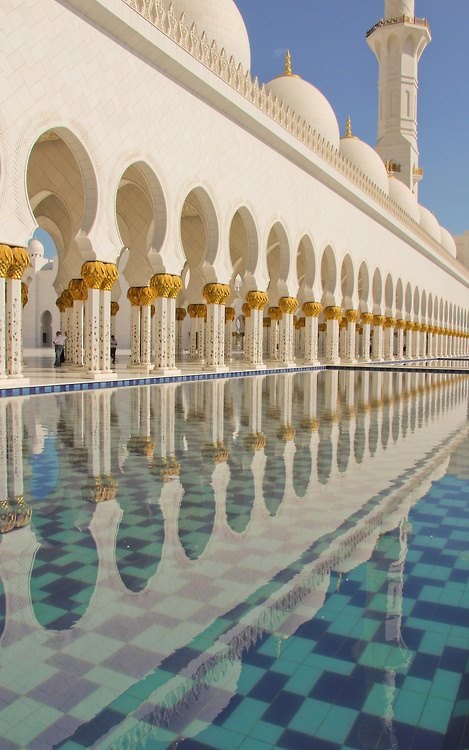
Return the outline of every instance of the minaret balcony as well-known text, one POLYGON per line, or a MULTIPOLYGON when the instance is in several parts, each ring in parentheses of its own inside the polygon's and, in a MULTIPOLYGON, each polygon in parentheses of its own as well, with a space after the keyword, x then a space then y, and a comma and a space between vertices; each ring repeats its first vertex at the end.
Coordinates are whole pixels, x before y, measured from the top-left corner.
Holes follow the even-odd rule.
POLYGON ((418 183, 422 180, 424 172, 422 167, 413 167, 412 170, 412 176, 414 184, 418 183))
POLYGON ((429 24, 425 18, 420 18, 403 15, 399 17, 387 19, 381 19, 372 27, 366 33, 366 39, 375 31, 379 28, 390 25, 401 24, 403 23, 425 28, 429 30, 429 24))

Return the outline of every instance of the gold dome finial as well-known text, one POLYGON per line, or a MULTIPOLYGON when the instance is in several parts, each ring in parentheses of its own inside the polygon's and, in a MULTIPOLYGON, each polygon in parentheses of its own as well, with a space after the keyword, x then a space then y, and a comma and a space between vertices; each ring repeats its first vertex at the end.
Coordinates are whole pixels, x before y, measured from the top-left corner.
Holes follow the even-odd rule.
POLYGON ((287 50, 285 62, 285 75, 289 75, 288 76, 292 75, 291 62, 291 57, 290 50, 287 50))
POLYGON ((352 137, 353 136, 351 126, 351 120, 350 116, 347 117, 346 126, 346 130, 345 137, 348 138, 352 137))

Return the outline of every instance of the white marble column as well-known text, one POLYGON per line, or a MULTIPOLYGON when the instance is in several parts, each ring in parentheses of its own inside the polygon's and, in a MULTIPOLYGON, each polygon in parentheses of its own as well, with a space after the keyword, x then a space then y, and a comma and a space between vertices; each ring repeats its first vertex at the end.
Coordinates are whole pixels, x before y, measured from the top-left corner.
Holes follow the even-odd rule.
POLYGON ((271 325, 269 335, 269 358, 273 360, 278 360, 279 356, 280 326, 280 321, 283 315, 281 309, 278 307, 270 307, 268 310, 269 317, 271 320, 271 325))
POLYGON ((81 270, 81 276, 88 288, 88 297, 86 302, 84 352, 84 362, 90 376, 97 378, 103 371, 110 371, 110 291, 118 276, 117 266, 112 263, 96 261, 90 261, 83 264, 81 270), (104 348, 107 348, 107 358, 104 357, 104 348), (107 342, 103 343, 106 336, 107 342), (108 363, 109 368, 105 368, 108 363))
POLYGON ((25 384, 30 380, 25 380, 22 373, 23 349, 22 310, 22 301, 21 278, 30 261, 29 255, 24 248, 16 247, 0 244, 0 347, 1 352, 0 359, 0 378, 7 378, 19 384, 25 384))
POLYGON ((151 307, 151 303, 148 303, 141 306, 141 368, 148 373, 153 367, 151 361, 151 336, 152 332, 151 307))
POLYGON ((156 373, 163 375, 181 373, 176 368, 176 298, 182 288, 181 278, 177 275, 166 274, 155 274, 151 279, 150 284, 157 296, 155 304, 156 309, 155 318, 155 330, 156 336, 154 357, 155 361, 154 368, 156 373))
POLYGON ((308 365, 315 365, 319 364, 318 355, 318 317, 322 311, 322 303, 311 301, 303 303, 302 310, 305 315, 304 348, 304 363, 308 365))
POLYGON ((362 331, 360 347, 359 360, 361 362, 370 362, 370 329, 373 318, 373 314, 370 312, 362 312, 361 315, 362 331))
POLYGON ((396 360, 404 360, 404 338, 405 320, 401 319, 397 319, 396 322, 397 333, 396 354, 395 356, 396 360))
POLYGON ((263 361, 263 311, 268 300, 267 293, 263 291, 254 290, 248 292, 246 296, 246 304, 250 310, 250 318, 249 316, 250 326, 249 363, 257 369, 266 367, 263 361))
POLYGON ((187 313, 185 308, 180 307, 176 309, 176 347, 175 352, 176 358, 181 359, 183 356, 183 322, 186 317, 187 313))
POLYGON ((360 317, 360 311, 353 309, 347 309, 345 312, 345 318, 347 322, 345 350, 343 360, 346 363, 356 363, 356 323, 360 317))
MULTIPOLYGON (((0 380, 5 379, 7 375, 6 368, 6 337, 7 333, 6 322, 6 282, 4 276, 0 275, 0 380)), ((2 271, 0 266, 0 272, 2 271)), ((1 259, 0 264, 1 266, 1 259)))
POLYGON ((342 308, 337 306, 329 306, 325 308, 324 313, 326 321, 326 334, 325 357, 325 362, 331 364, 337 364, 340 362, 339 355, 339 323, 342 318, 342 308))
POLYGON ((235 318, 235 309, 232 307, 225 307, 225 329, 224 336, 225 358, 225 362, 230 363, 233 357, 233 322, 235 318))
POLYGON ((18 378, 22 377, 22 314, 21 291, 21 280, 14 278, 7 278, 6 285, 6 315, 7 337, 7 352, 6 350, 7 371, 10 378, 18 378))
POLYGON ((279 344, 279 361, 282 366, 294 367, 296 364, 294 357, 294 329, 293 316, 298 307, 298 302, 296 298, 290 296, 286 296, 279 299, 278 305, 283 315, 280 321, 279 344))
POLYGON ((111 371, 110 349, 111 333, 111 293, 110 288, 101 288, 100 293, 100 371, 106 373, 111 371))
POLYGON ((205 353, 206 369, 213 371, 225 371, 225 309, 226 303, 231 293, 229 285, 221 283, 209 283, 204 286, 203 294, 206 301, 207 309, 206 341, 205 348, 205 353))
POLYGON ((393 317, 387 317, 384 324, 384 342, 383 353, 385 361, 390 361, 394 360, 394 335, 395 327, 397 323, 397 319, 393 317))
POLYGON ((373 316, 372 344, 371 361, 383 361, 383 326, 385 322, 385 317, 379 314, 373 316))
POLYGON ((131 302, 130 340, 131 351, 130 358, 130 366, 139 366, 141 359, 140 347, 141 339, 141 323, 140 308, 138 301, 130 299, 130 292, 133 288, 130 288, 127 294, 127 296, 131 302))

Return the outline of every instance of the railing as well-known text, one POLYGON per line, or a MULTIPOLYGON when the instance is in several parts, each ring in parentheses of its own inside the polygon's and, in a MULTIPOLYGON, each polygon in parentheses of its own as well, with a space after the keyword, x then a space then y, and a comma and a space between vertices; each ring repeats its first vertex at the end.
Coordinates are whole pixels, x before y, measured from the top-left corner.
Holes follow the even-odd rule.
POLYGON ((425 18, 420 18, 403 15, 403 16, 396 17, 388 19, 381 19, 372 27, 366 33, 366 37, 368 37, 377 29, 384 26, 403 23, 409 23, 418 26, 422 27, 429 28, 429 24, 425 18))
MULTIPOLYGON (((267 88, 265 83, 260 84, 257 77, 252 78, 250 71, 244 71, 241 63, 236 65, 233 56, 228 60, 224 49, 219 50, 215 40, 210 42, 205 32, 199 36, 195 22, 188 28, 184 12, 179 19, 175 16, 172 4, 166 9, 160 0, 121 0, 126 4, 214 73, 246 99, 253 104, 304 145, 336 170, 413 232, 422 237, 426 243, 445 257, 450 257, 447 251, 408 214, 364 173, 345 157, 306 121, 301 118, 267 88)), ((405 20, 427 26, 426 20, 403 16, 399 21, 405 20)))

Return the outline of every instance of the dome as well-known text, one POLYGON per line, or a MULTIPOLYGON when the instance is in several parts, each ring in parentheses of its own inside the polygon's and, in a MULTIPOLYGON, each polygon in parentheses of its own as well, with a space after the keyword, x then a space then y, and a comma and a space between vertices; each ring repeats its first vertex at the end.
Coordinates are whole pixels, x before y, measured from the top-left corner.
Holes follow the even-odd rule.
MULTIPOLYGON (((205 32, 210 45, 214 39, 220 52, 224 47, 228 60, 233 56, 236 66, 241 63, 245 71, 250 70, 251 64, 251 57, 249 37, 241 14, 233 0, 182 0, 172 0, 175 16, 179 19, 183 12, 185 13, 186 23, 189 28, 195 23, 199 37, 205 32)), ((170 6, 171 0, 163 0, 167 10, 170 6)))
POLYGON ((352 135, 350 124, 350 119, 348 119, 346 135, 340 141, 340 151, 342 155, 348 159, 385 193, 389 194, 389 181, 386 168, 382 160, 373 148, 358 138, 352 135))
POLYGON ((312 85, 298 76, 291 73, 289 53, 287 56, 287 63, 285 73, 272 80, 266 85, 271 92, 273 97, 277 96, 278 100, 283 102, 290 110, 303 119, 335 148, 339 150, 340 138, 339 128, 335 114, 330 104, 321 92, 312 85))
POLYGON ((424 230, 439 243, 441 243, 441 232, 439 224, 437 220, 431 211, 419 204, 420 218, 420 227, 424 230))
POLYGON ((453 237, 449 231, 445 227, 440 226, 441 238, 441 244, 450 255, 455 258, 457 257, 456 243, 453 237))
POLYGON ((42 243, 37 238, 32 238, 28 243, 28 252, 31 258, 44 258, 44 247, 42 243))
POLYGON ((389 195, 415 222, 420 223, 420 217, 419 206, 416 198, 410 189, 400 180, 390 175, 389 180, 389 195))

